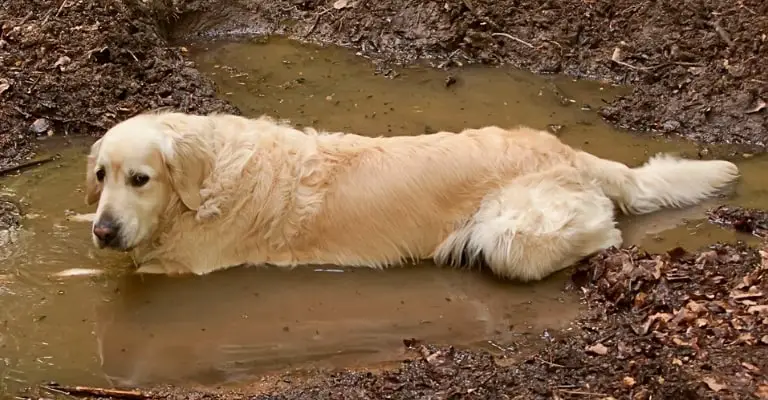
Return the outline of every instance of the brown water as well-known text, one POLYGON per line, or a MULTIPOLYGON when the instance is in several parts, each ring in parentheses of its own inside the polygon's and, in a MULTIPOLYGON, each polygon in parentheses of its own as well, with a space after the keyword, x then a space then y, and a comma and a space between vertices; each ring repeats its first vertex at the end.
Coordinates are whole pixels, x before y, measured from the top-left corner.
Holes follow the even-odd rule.
MULTIPOLYGON (((441 269, 428 265, 382 271, 250 268, 238 268, 201 277, 139 277, 125 273, 130 261, 121 255, 93 250, 86 223, 67 221, 69 212, 93 212, 83 205, 82 181, 87 143, 73 142, 65 146, 60 138, 50 145, 63 156, 57 161, 0 181, 0 195, 10 196, 28 206, 20 237, 0 254, 0 392, 47 380, 90 385, 175 383, 222 384, 288 368, 367 366, 404 358, 402 339, 411 338, 459 345, 493 347, 488 341, 534 346, 546 332, 565 328, 580 309, 575 295, 563 292, 567 272, 540 283, 525 285, 503 282, 477 272, 441 269), (73 267, 105 269, 108 273, 94 277, 52 278, 52 274, 73 267)), ((249 115, 267 113, 322 128, 374 135, 412 134, 494 124, 535 126, 562 125, 561 136, 566 142, 602 156, 635 165, 657 151, 681 151, 693 154, 698 150, 690 144, 639 137, 607 128, 593 111, 581 109, 585 103, 595 108, 618 90, 595 83, 575 82, 556 77, 546 79, 510 70, 473 67, 451 73, 458 82, 446 88, 447 72, 416 68, 403 69, 395 79, 375 74, 367 62, 342 49, 299 45, 283 40, 247 43, 223 43, 189 46, 199 68, 216 80, 222 92, 249 115)), ((693 249, 720 240, 746 239, 702 222, 704 206, 621 220, 628 242, 659 251, 680 245, 693 249)), ((738 159, 745 177, 731 202, 748 206, 768 207, 762 188, 768 187, 766 158, 738 159)))

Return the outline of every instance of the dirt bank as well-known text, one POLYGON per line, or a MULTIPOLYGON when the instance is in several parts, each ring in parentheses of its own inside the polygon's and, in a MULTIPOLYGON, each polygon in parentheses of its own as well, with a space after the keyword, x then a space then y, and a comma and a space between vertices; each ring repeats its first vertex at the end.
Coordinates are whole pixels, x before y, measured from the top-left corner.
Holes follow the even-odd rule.
POLYGON ((99 134, 115 122, 148 108, 167 106, 191 112, 234 111, 233 106, 214 98, 214 87, 187 62, 181 49, 169 46, 165 36, 176 38, 196 35, 281 33, 304 39, 351 46, 376 62, 410 62, 418 58, 431 58, 439 65, 451 67, 470 62, 512 65, 542 73, 562 73, 632 84, 634 93, 604 106, 600 113, 619 126, 678 133, 706 143, 727 142, 749 144, 754 152, 764 149, 768 135, 768 109, 762 108, 768 96, 768 72, 762 64, 768 56, 768 2, 749 0, 732 3, 709 0, 687 0, 682 2, 583 0, 552 1, 548 0, 459 0, 416 2, 408 0, 366 1, 264 0, 157 0, 148 8, 137 0, 79 2, 7 0, 0 7, 0 66, 0 168, 27 156, 36 138, 51 134, 99 134))
POLYGON ((215 90, 211 83, 188 65, 179 49, 170 47, 160 34, 156 20, 165 18, 165 14, 153 13, 124 1, 43 1, 9 0, 0 5, 0 111, 0 168, 29 156, 37 139, 52 135, 100 135, 114 123, 149 108, 172 107, 190 112, 235 111, 225 102, 214 98, 215 90))
POLYGON ((222 3, 215 0, 188 2, 186 10, 198 10, 183 14, 175 32, 177 36, 196 35, 246 34, 276 32, 314 41, 335 43, 356 48, 364 55, 376 61, 407 63, 418 58, 433 58, 435 65, 452 67, 464 63, 508 64, 542 73, 561 73, 607 80, 634 86, 633 93, 604 106, 601 111, 604 117, 622 127, 676 133, 707 143, 739 143, 762 149, 768 142, 768 110, 763 108, 768 97, 768 72, 763 65, 768 56, 768 4, 760 0, 745 0, 734 3, 711 0, 688 0, 677 2, 622 0, 523 0, 458 0, 417 2, 409 0, 368 1, 360 0, 321 1, 315 0, 282 0, 271 2, 248 0, 222 3))

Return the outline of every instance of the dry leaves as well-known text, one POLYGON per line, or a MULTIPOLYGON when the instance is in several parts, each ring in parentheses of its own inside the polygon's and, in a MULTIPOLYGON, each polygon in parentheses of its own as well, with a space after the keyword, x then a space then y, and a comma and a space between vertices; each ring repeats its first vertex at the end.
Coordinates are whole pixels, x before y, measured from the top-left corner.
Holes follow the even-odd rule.
POLYGON ((749 114, 756 113, 768 107, 768 104, 761 98, 757 98, 755 102, 754 106, 744 112, 745 114, 749 114))
POLYGON ((585 351, 592 354, 597 355, 605 355, 608 353, 608 349, 604 344, 600 343, 595 344, 595 345, 587 347, 585 351))
POLYGON ((338 10, 339 9, 350 7, 349 2, 349 0, 336 0, 333 5, 333 8, 338 10))
POLYGON ((0 95, 7 91, 10 87, 11 85, 9 80, 2 78, 0 78, 0 95))
POLYGON ((723 384, 718 383, 714 378, 710 377, 706 377, 701 380, 709 387, 709 389, 715 392, 718 392, 726 388, 727 386, 723 384))

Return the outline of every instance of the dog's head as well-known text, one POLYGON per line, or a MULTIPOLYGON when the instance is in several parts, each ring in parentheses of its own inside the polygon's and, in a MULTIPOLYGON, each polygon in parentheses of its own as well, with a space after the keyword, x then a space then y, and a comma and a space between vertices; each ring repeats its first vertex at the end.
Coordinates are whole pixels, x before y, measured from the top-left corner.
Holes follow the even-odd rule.
POLYGON ((117 124, 92 145, 87 165, 85 188, 87 205, 98 204, 92 230, 93 241, 97 247, 126 251, 134 248, 152 237, 169 206, 180 203, 189 210, 197 210, 201 202, 200 191, 202 183, 209 172, 211 159, 204 146, 201 135, 206 128, 206 120, 202 117, 173 113, 155 113, 136 116, 117 124))

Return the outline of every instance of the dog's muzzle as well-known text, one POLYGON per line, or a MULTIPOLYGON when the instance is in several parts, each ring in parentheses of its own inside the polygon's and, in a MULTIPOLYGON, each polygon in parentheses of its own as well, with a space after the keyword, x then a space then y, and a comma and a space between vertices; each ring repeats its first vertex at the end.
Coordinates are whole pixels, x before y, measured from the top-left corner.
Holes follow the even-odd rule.
POLYGON ((120 237, 120 226, 110 214, 104 214, 99 220, 95 221, 92 231, 100 249, 106 247, 116 249, 122 249, 122 245, 120 237))

